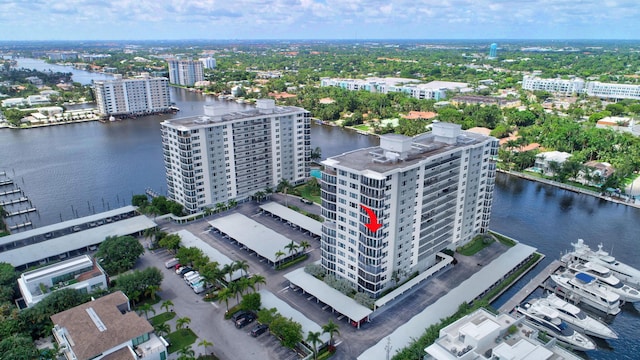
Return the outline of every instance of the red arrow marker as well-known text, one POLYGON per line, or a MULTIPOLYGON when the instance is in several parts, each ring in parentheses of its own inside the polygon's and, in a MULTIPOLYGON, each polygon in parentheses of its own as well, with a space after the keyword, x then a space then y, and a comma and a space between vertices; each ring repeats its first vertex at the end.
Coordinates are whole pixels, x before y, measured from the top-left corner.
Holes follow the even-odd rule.
POLYGON ((361 204, 360 206, 364 209, 367 213, 370 219, 369 223, 364 224, 370 231, 375 232, 383 226, 382 223, 378 222, 377 216, 373 210, 361 204))

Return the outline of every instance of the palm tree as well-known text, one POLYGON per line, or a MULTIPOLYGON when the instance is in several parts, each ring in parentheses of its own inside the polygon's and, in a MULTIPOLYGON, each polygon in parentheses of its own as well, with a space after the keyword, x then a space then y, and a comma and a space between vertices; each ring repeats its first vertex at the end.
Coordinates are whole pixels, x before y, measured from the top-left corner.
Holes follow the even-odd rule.
POLYGON ((239 260, 234 263, 235 270, 242 270, 243 273, 244 271, 244 276, 248 275, 249 264, 248 263, 246 260, 239 260))
POLYGON ((205 356, 208 352, 207 351, 207 347, 215 345, 213 343, 206 340, 207 339, 203 339, 196 345, 201 346, 205 347, 204 348, 205 356))
POLYGON ((242 278, 236 281, 238 288, 238 290, 243 297, 244 295, 245 291, 249 289, 251 287, 251 283, 249 279, 245 277, 242 278))
POLYGON ((307 342, 311 343, 311 344, 313 348, 314 359, 317 359, 317 343, 321 341, 320 339, 321 333, 319 332, 315 332, 309 331, 307 336, 306 339, 307 342))
POLYGON ((176 320, 176 329, 179 330, 183 329, 184 328, 190 324, 191 320, 189 317, 181 317, 176 320))
POLYGON ((170 324, 166 323, 155 324, 154 329, 155 333, 160 336, 164 336, 168 335, 171 331, 171 329, 170 324))
POLYGON ((278 261, 278 259, 286 255, 282 250, 278 250, 275 254, 276 258, 276 261, 278 261))
MULTIPOLYGON (((265 284, 266 286, 266 278, 263 276, 259 274, 254 274, 250 279, 251 282, 254 287, 259 284, 265 284)), ((259 286, 257 286, 258 291, 259 290, 259 286)), ((254 289, 255 291, 255 288, 254 289)))
POLYGON ((218 300, 219 302, 224 301, 226 305, 227 311, 229 310, 229 306, 228 302, 233 296, 233 295, 232 291, 228 288, 223 288, 218 294, 218 300))
POLYGON ((169 309, 174 306, 174 303, 170 300, 166 300, 162 302, 161 307, 163 310, 164 308, 166 312, 169 312, 169 309))
POLYGON ((229 209, 233 208, 233 207, 237 206, 237 201, 233 199, 229 199, 231 200, 228 200, 227 205, 229 209))
POLYGON ((216 210, 217 212, 221 212, 225 210, 226 210, 226 204, 224 203, 217 203, 216 206, 216 210))
POLYGON ((151 312, 155 315, 156 311, 153 308, 151 304, 147 303, 144 303, 138 306, 138 311, 139 311, 145 314, 146 319, 148 320, 148 313, 151 312))
POLYGON ((188 347, 184 347, 178 350, 178 354, 179 354, 178 360, 188 360, 195 359, 195 352, 190 346, 188 347))
POLYGON ((285 245, 285 249, 287 249, 289 253, 290 254, 297 250, 298 247, 292 240, 289 244, 285 245))
POLYGON ((154 301, 156 297, 156 293, 162 289, 159 286, 155 285, 149 285, 145 290, 145 296, 146 296, 154 301))
POLYGON ((310 243, 305 240, 303 240, 298 247, 304 251, 311 247, 310 243))
POLYGON ((223 278, 228 282, 230 282, 231 278, 231 276, 235 270, 233 266, 233 264, 226 264, 222 267, 221 271, 223 275, 224 273, 223 278), (224 276, 224 275, 228 275, 229 276, 224 276))
POLYGON ((234 295, 238 304, 239 302, 239 296, 241 291, 240 290, 240 286, 238 281, 234 281, 229 283, 228 286, 229 291, 234 295))
POLYGON ((328 323, 323 326, 322 327, 323 333, 328 333, 330 336, 329 346, 333 346, 334 339, 334 335, 336 334, 340 334, 339 330, 339 326, 336 324, 330 319, 328 323))
POLYGON ((262 191, 257 191, 253 196, 255 200, 259 203, 264 199, 266 194, 262 191))

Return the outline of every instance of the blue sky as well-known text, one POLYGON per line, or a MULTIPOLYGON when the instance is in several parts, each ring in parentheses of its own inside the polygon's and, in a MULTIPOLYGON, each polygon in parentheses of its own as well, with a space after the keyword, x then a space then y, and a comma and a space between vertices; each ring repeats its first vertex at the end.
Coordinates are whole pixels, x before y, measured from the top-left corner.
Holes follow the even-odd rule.
POLYGON ((104 0, 0 0, 0 40, 135 40, 158 39, 434 39, 640 39, 640 3, 635 0, 386 0, 104 0))

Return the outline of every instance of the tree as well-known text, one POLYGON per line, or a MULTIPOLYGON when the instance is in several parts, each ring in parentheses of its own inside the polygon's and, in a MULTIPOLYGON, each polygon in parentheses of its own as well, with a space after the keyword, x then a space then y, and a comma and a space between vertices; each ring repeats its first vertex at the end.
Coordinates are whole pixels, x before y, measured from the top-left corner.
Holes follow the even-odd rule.
POLYGON ((189 347, 184 347, 178 350, 178 360, 190 360, 195 359, 195 352, 190 345, 189 347))
POLYGON ((146 292, 148 287, 153 286, 159 286, 162 280, 163 276, 159 269, 152 266, 141 271, 135 270, 134 272, 120 275, 116 280, 116 288, 124 292, 130 300, 134 303, 138 301, 142 295, 146 292))
POLYGON ((248 275, 249 264, 248 263, 246 260, 239 260, 235 262, 234 265, 235 270, 242 270, 242 271, 244 274, 244 276, 248 275))
POLYGON ((155 300, 157 292, 161 290, 161 288, 157 285, 149 285, 145 290, 144 295, 148 298, 154 300, 155 300))
POLYGON ((227 311, 229 310, 229 301, 234 295, 232 291, 227 287, 226 287, 219 291, 218 296, 218 301, 220 302, 224 301, 226 305, 227 311))
POLYGON ((108 237, 101 243, 95 256, 99 260, 100 264, 107 273, 111 275, 119 274, 120 273, 133 268, 138 258, 144 253, 144 249, 138 240, 131 236, 121 236, 117 237, 108 237))
POLYGON ((210 262, 201 267, 200 271, 200 275, 205 278, 206 281, 211 284, 215 284, 221 282, 219 281, 223 279, 224 275, 217 262, 210 262))
MULTIPOLYGON (((9 301, 13 300, 14 290, 14 286, 18 276, 16 272, 14 267, 10 264, 5 262, 0 262, 0 302, 9 301)), ((0 219, 0 224, 2 221, 0 219)))
POLYGON ((203 346, 205 354, 208 354, 207 347, 215 345, 213 343, 206 340, 207 339, 202 339, 198 344, 198 346, 203 346))
POLYGON ((285 245, 285 249, 287 249, 289 253, 290 254, 294 252, 298 247, 292 240, 289 244, 285 245))
POLYGON ((256 311, 260 309, 261 305, 261 297, 259 293, 252 293, 246 295, 242 297, 241 306, 242 309, 250 311, 256 311))
POLYGON ((305 240, 304 240, 300 243, 299 247, 303 252, 307 250, 307 249, 311 247, 310 243, 305 240))
POLYGON ((259 290, 259 286, 257 286, 255 285, 261 284, 265 284, 266 286, 266 278, 263 276, 259 274, 255 274, 250 278, 250 282, 254 291, 257 289, 259 290))
POLYGON ((166 300, 162 302, 161 307, 161 308, 165 309, 166 312, 169 312, 170 310, 170 308, 174 306, 174 303, 170 300, 166 300))
POLYGON ((277 261, 282 257, 286 255, 282 250, 278 250, 275 254, 276 258, 276 262, 277 261))
POLYGON ((278 315, 277 309, 276 308, 272 308, 268 309, 264 308, 258 311, 257 315, 258 321, 262 324, 268 325, 269 326, 272 322, 278 315))
POLYGON ((39 353, 34 344, 32 339, 22 334, 15 334, 1 340, 0 343, 0 359, 25 360, 40 359, 39 353))
POLYGON ((306 338, 306 341, 312 345, 313 349, 314 359, 317 359, 317 344, 321 341, 320 339, 321 333, 319 332, 315 332, 309 331, 306 338))
POLYGON ((154 310, 152 305, 148 303, 144 303, 140 305, 139 305, 137 309, 141 312, 145 314, 145 317, 148 321, 148 313, 151 312, 155 315, 156 311, 154 310))
POLYGON ((336 324, 330 319, 328 323, 322 326, 323 333, 328 333, 330 336, 329 346, 333 346, 334 342, 334 335, 336 334, 340 334, 339 330, 339 326, 336 324))
POLYGON ((146 205, 148 205, 148 198, 146 194, 136 194, 138 195, 133 195, 132 198, 131 202, 133 206, 142 207, 143 207, 146 205))
POLYGON ((288 319, 278 314, 273 320, 270 325, 270 331, 281 339, 281 344, 286 347, 292 349, 301 341, 303 340, 302 327, 299 323, 296 322, 291 319, 288 319))
POLYGON ((180 244, 181 240, 180 236, 177 234, 169 234, 162 238, 158 241, 158 245, 165 248, 169 250, 176 250, 180 248, 180 244))
POLYGON ((181 317, 176 320, 176 328, 177 330, 181 330, 185 328, 185 327, 188 328, 189 323, 190 325, 191 319, 188 317, 181 317))
POLYGON ((171 331, 171 327, 170 324, 165 322, 166 323, 162 323, 154 325, 154 331, 155 331, 157 335, 164 336, 168 335, 171 331))
POLYGON ((316 148, 312 149, 310 156, 311 161, 312 161, 316 162, 322 158, 321 152, 321 148, 319 147, 314 147, 316 148))

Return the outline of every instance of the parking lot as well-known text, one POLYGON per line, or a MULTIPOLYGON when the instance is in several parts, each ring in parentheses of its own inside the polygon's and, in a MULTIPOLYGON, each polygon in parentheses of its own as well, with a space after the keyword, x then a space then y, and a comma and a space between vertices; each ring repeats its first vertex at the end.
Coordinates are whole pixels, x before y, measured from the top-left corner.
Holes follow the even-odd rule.
MULTIPOLYGON (((227 215, 229 211, 184 225, 168 222, 160 224, 163 231, 171 232, 186 229, 223 253, 233 260, 245 260, 250 264, 249 273, 260 274, 266 278, 267 284, 263 286, 293 307, 321 326, 332 320, 340 326, 340 334, 336 336, 338 350, 333 359, 353 359, 428 306, 453 287, 478 270, 478 263, 486 264, 505 250, 499 243, 494 243, 471 258, 462 257, 454 268, 426 283, 406 295, 401 304, 392 307, 378 315, 369 323, 363 324, 360 330, 348 324, 348 320, 337 313, 332 313, 330 307, 318 304, 313 296, 292 290, 283 275, 320 259, 320 241, 271 216, 259 214, 257 203, 244 203, 231 211, 237 211, 297 242, 306 241, 312 245, 308 250, 309 259, 300 264, 282 271, 276 271, 253 253, 242 248, 236 243, 210 232, 207 220, 227 215)), ((162 249, 155 253, 146 252, 139 263, 138 267, 153 266, 161 268, 165 277, 160 294, 163 300, 173 300, 177 317, 188 316, 191 320, 190 328, 201 338, 214 343, 214 352, 221 359, 294 359, 299 358, 294 352, 281 346, 275 338, 267 333, 254 338, 248 334, 256 322, 238 330, 230 320, 224 320, 225 304, 203 302, 201 295, 195 294, 183 280, 173 272, 164 268, 164 262, 173 256, 162 249)), ((287 202, 316 213, 320 211, 319 206, 304 204, 292 196, 274 195, 274 200, 283 204, 287 202)), ((193 345, 196 354, 204 353, 204 349, 193 345)), ((229 305, 235 305, 235 299, 231 299, 229 305)))

